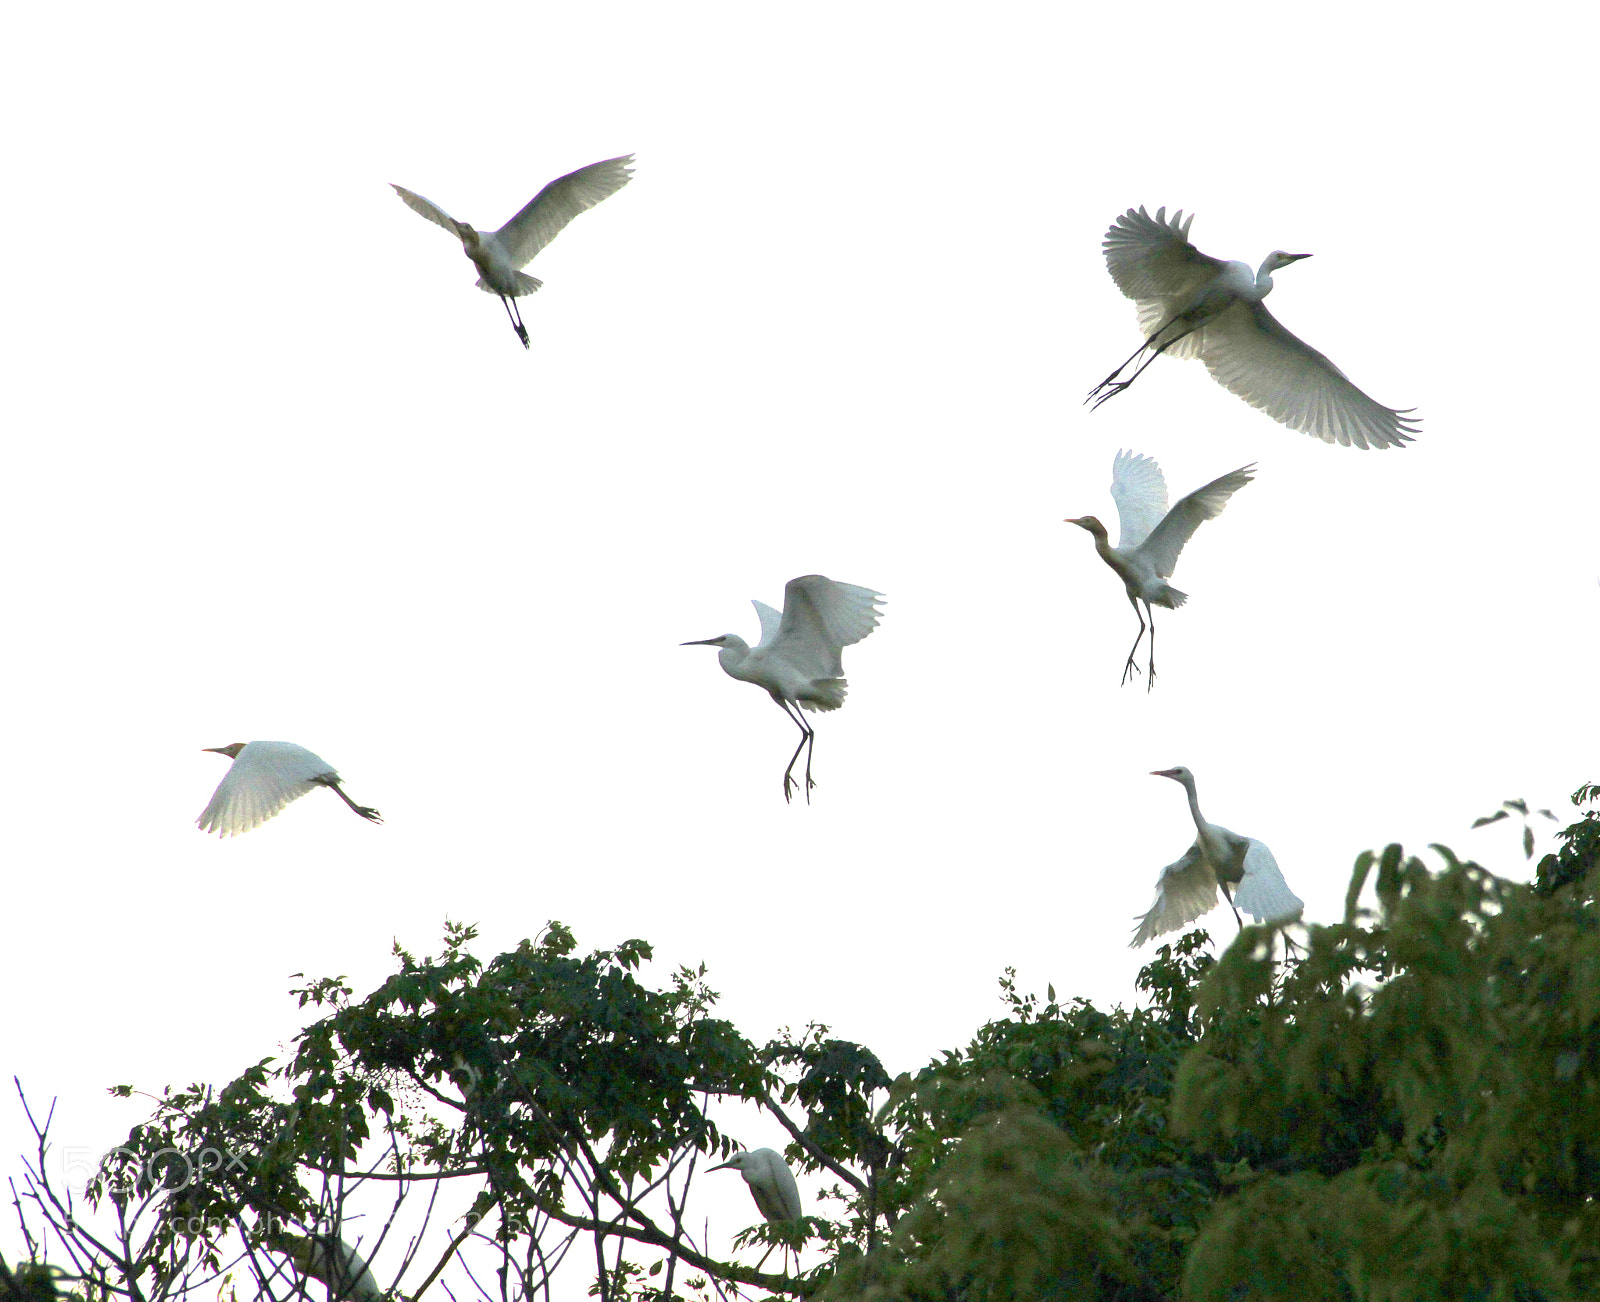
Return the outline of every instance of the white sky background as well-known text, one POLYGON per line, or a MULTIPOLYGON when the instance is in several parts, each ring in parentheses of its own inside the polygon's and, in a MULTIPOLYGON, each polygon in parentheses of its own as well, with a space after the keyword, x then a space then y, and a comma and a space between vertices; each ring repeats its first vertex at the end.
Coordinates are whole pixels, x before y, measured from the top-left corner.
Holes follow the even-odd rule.
MULTIPOLYGON (((12 130, 5 211, 8 681, 5 1072, 56 1113, 57 1144, 107 1147, 143 1114, 103 1088, 228 1079, 296 1033, 289 973, 346 974, 363 994, 392 969, 391 942, 435 954, 444 917, 479 923, 485 959, 559 917, 587 949, 642 935, 657 947, 652 981, 704 959, 726 1015, 756 1041, 816 1019, 907 1071, 1001 1012, 994 978, 1014 964, 1024 987, 1126 1003, 1148 951, 1125 944, 1157 874, 1194 836, 1181 789, 1146 772, 1188 764, 1208 817, 1269 843, 1312 920, 1335 920, 1360 849, 1437 841, 1523 876, 1516 828, 1466 829, 1506 796, 1554 806, 1596 772, 1587 682, 1600 621, 1590 343, 1573 308, 1594 294, 1585 239, 1593 134, 1584 46, 1537 5, 1492 28, 1424 6, 679 5, 288 6, 33 7, 14 18, 0 88, 12 130), (1382 403, 1420 408, 1422 435, 1398 453, 1329 447, 1252 412, 1193 363, 1166 360, 1092 416, 1082 395, 1138 343, 1134 311, 1106 274, 1099 241, 1117 213, 1139 203, 1192 210, 1201 249, 1256 264, 1273 247, 1316 254, 1278 275, 1271 309, 1382 403), (785 806, 778 780, 797 733, 768 700, 680 641, 758 628, 749 597, 780 604, 785 580, 813 571, 888 594, 880 630, 845 655, 850 702, 818 723, 815 803, 785 806), (1248 461, 1259 474, 1190 544, 1174 577, 1190 604, 1160 615, 1156 692, 1117 683, 1136 625, 1120 586, 1066 515, 1115 516, 1107 488, 1119 446, 1156 456, 1174 498, 1248 461), (528 353, 451 239, 401 206, 391 180, 492 229, 559 173, 633 150, 634 183, 573 223, 530 268, 547 286, 523 305, 528 353), (293 739, 329 759, 382 828, 315 794, 253 834, 221 843, 193 826, 226 764, 199 748, 259 737, 293 739)), ((28 1144, 18 1107, 0 1103, 5 1174, 28 1144)), ((765 1119, 737 1132, 752 1147, 784 1139, 765 1119)))

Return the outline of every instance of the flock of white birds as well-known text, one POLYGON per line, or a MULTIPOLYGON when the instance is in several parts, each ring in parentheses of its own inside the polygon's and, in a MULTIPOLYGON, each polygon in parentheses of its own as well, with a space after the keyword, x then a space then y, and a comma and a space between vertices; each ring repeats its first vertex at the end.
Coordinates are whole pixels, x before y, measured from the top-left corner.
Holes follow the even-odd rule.
MULTIPOLYGON (((1108 269, 1120 290, 1135 301, 1143 340, 1137 350, 1088 394, 1096 407, 1130 387, 1159 355, 1200 358, 1220 384, 1283 424, 1328 442, 1363 449, 1399 448, 1412 439, 1419 423, 1410 410, 1384 407, 1355 386, 1329 359, 1281 326, 1264 305, 1275 271, 1311 255, 1273 250, 1256 269, 1204 255, 1186 238, 1194 217, 1138 208, 1118 217, 1103 240, 1108 269)), ((815 732, 803 712, 838 710, 847 696, 841 651, 869 635, 878 624, 883 593, 813 574, 788 581, 782 612, 755 600, 762 636, 754 647, 733 633, 682 644, 717 646, 720 666, 732 678, 760 686, 798 727, 801 735, 781 778, 784 800, 801 786, 792 773, 805 753, 803 792, 810 802, 815 732)), ((1148 633, 1147 691, 1155 684, 1153 606, 1177 610, 1188 597, 1169 583, 1181 552, 1201 523, 1219 515, 1232 495, 1253 480, 1254 464, 1229 472, 1188 494, 1169 509, 1166 482, 1154 458, 1120 449, 1114 457, 1111 492, 1121 526, 1116 547, 1095 515, 1067 519, 1092 534, 1097 553, 1121 580, 1140 627, 1122 673, 1123 685, 1140 672, 1136 653, 1148 633)), ((1158 875, 1152 907, 1136 920, 1133 947, 1189 924, 1227 900, 1242 928, 1241 909, 1259 923, 1282 924, 1298 919, 1304 906, 1288 887, 1268 847, 1202 818, 1193 775, 1182 766, 1153 772, 1183 784, 1197 833, 1193 846, 1158 875)), ((482 232, 407 189, 393 187, 406 206, 455 235, 479 273, 477 288, 499 297, 521 344, 530 345, 516 302, 542 285, 522 270, 572 219, 628 184, 632 154, 588 165, 555 179, 498 231, 482 232)), ((211 749, 234 760, 197 824, 224 837, 254 829, 314 787, 328 787, 359 816, 378 823, 381 816, 347 796, 335 767, 294 742, 257 740, 211 749)))

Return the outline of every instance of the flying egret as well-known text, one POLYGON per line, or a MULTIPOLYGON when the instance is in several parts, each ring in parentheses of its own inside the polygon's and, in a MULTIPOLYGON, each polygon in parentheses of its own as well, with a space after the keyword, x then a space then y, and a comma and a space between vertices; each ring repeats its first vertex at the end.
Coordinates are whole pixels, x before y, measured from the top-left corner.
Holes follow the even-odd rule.
POLYGON ((761 623, 761 641, 753 648, 733 633, 682 644, 718 646, 720 665, 729 676, 761 686, 801 729, 801 739, 783 775, 783 789, 786 803, 795 784, 791 774, 803 748, 807 751, 805 781, 807 802, 814 784, 810 772, 814 734, 800 710, 831 711, 842 706, 848 685, 843 676, 841 649, 865 639, 881 618, 876 606, 883 595, 870 589, 834 581, 819 575, 805 575, 787 582, 782 614, 759 601, 752 601, 761 623))
POLYGON ((280 812, 287 804, 319 786, 331 788, 354 812, 374 823, 383 822, 377 810, 356 805, 342 789, 338 773, 330 764, 303 747, 285 741, 259 740, 204 750, 233 758, 233 763, 196 822, 203 832, 215 831, 223 838, 252 830, 280 812))
POLYGON ((1348 380, 1330 360, 1282 327, 1262 302, 1273 287, 1272 272, 1310 255, 1272 251, 1254 272, 1242 262, 1225 262, 1201 253, 1186 239, 1194 214, 1185 221, 1180 209, 1169 222, 1162 207, 1153 220, 1142 206, 1119 217, 1109 229, 1103 245, 1110 273, 1124 294, 1135 301, 1144 342, 1129 359, 1090 392, 1096 407, 1133 383, 1156 356, 1199 357, 1217 382, 1282 424, 1330 443, 1382 449, 1411 441, 1420 419, 1377 403, 1348 380), (1117 377, 1148 351, 1136 370, 1124 380, 1117 377))
POLYGON ((1215 908, 1219 885, 1242 929, 1241 908, 1261 923, 1284 923, 1297 919, 1305 906, 1289 889, 1270 850, 1264 844, 1204 820, 1199 810, 1193 774, 1182 766, 1151 773, 1180 782, 1185 788, 1197 832, 1196 840, 1180 859, 1163 869, 1158 879, 1152 908, 1135 920, 1139 923, 1130 946, 1135 948, 1164 933, 1176 930, 1215 908))
POLYGON ((574 171, 546 185, 539 194, 497 232, 482 232, 453 218, 430 201, 397 185, 391 186, 411 209, 459 238, 465 254, 479 270, 478 288, 499 296, 525 349, 531 345, 514 299, 538 290, 543 282, 520 271, 576 216, 620 190, 631 178, 632 154, 598 162, 574 171))
POLYGON ((1092 533, 1097 553, 1123 582, 1141 627, 1124 669, 1123 684, 1138 669, 1134 657, 1146 631, 1145 615, 1140 612, 1140 601, 1149 615, 1150 653, 1147 691, 1153 688, 1156 675, 1153 662, 1153 604, 1176 610, 1188 597, 1165 582, 1172 575, 1179 554, 1200 523, 1219 515, 1233 493, 1253 479, 1254 463, 1220 477, 1184 497, 1171 510, 1167 510, 1167 490, 1161 470, 1153 458, 1121 450, 1114 457, 1111 491, 1120 521, 1119 543, 1112 549, 1105 527, 1094 515, 1065 520, 1092 533))
MULTIPOLYGON (((769 1147, 739 1153, 727 1162, 708 1170, 736 1169, 740 1171, 761 1214, 767 1222, 792 1222, 801 1219, 802 1209, 797 1183, 791 1169, 781 1154, 769 1147)), ((770 1247, 757 1266, 758 1271, 770 1254, 770 1247)), ((784 1260, 787 1267, 787 1247, 784 1260)))

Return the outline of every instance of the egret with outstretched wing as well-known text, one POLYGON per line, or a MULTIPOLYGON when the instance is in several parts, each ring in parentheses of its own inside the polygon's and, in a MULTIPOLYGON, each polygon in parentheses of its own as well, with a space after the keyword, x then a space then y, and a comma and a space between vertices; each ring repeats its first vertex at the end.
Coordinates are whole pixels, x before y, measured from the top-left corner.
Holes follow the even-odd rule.
POLYGON ((1128 360, 1088 394, 1096 407, 1132 384, 1154 358, 1164 353, 1181 358, 1199 357, 1217 382, 1287 427, 1330 442, 1364 449, 1398 447, 1411 440, 1420 424, 1412 409, 1394 410, 1375 401, 1355 385, 1329 359, 1284 328, 1266 308, 1263 301, 1273 287, 1272 272, 1311 255, 1272 251, 1254 272, 1246 263, 1222 261, 1204 254, 1186 239, 1194 214, 1184 221, 1181 209, 1169 221, 1163 206, 1153 219, 1142 206, 1117 218, 1102 244, 1111 276, 1125 295, 1136 302, 1143 343, 1128 360), (1126 379, 1118 378, 1135 362, 1140 363, 1126 379))

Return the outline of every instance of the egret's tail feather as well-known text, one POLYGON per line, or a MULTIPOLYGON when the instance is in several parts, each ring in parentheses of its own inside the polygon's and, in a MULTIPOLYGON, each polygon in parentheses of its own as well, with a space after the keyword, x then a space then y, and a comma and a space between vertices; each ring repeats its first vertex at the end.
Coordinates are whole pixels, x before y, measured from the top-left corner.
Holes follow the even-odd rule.
MULTIPOLYGON (((542 287, 543 281, 519 271, 514 273, 516 278, 516 288, 513 296, 519 297, 533 293, 542 287)), ((501 292, 480 278, 476 283, 478 288, 487 293, 499 295, 501 292)))
POLYGON ((1187 599, 1187 594, 1166 584, 1160 596, 1150 599, 1150 605, 1158 605, 1168 609, 1176 609, 1182 606, 1187 599))
POLYGON ((847 691, 847 680, 842 678, 815 679, 810 682, 802 695, 797 698, 799 705, 808 710, 815 711, 829 711, 839 709, 844 702, 847 691))

